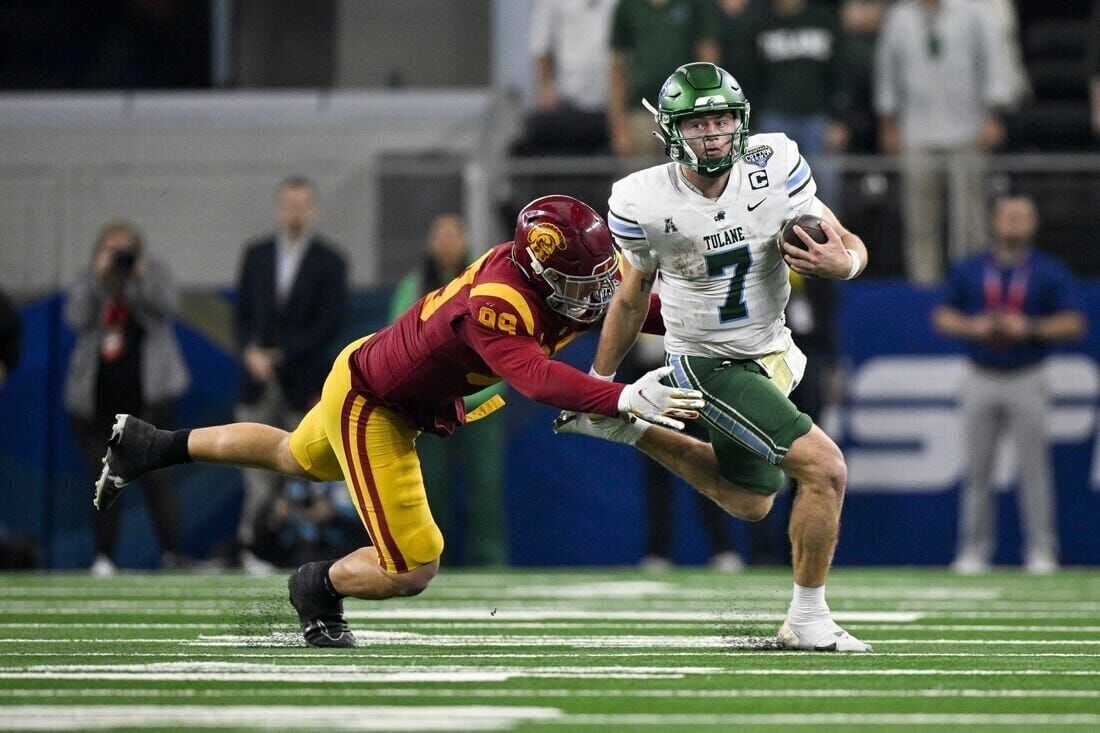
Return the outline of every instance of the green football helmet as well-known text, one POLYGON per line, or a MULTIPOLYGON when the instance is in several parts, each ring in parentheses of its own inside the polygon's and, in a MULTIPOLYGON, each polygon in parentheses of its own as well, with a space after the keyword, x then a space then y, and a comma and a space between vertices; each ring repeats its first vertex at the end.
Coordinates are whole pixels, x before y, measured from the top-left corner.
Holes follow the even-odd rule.
POLYGON ((654 114, 667 155, 674 161, 687 166, 706 177, 719 177, 730 169, 744 154, 749 131, 750 105, 735 78, 725 70, 711 63, 696 62, 680 66, 664 83, 658 97, 657 109, 643 99, 644 106, 654 114), (738 124, 733 134, 730 154, 717 158, 699 158, 688 144, 680 129, 680 124, 684 119, 701 114, 730 111, 738 124))

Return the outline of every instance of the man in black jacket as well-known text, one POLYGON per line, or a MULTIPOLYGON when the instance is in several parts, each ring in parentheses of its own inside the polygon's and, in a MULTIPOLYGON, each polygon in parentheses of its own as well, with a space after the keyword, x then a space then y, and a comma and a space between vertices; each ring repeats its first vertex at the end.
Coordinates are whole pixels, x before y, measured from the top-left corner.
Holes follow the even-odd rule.
MULTIPOLYGON (((283 179, 277 190, 278 231, 248 244, 239 274, 235 318, 236 336, 241 352, 242 369, 237 421, 261 423, 291 429, 317 399, 331 363, 347 291, 347 263, 335 246, 311 230, 316 217, 316 191, 311 181, 299 175, 283 179)), ((245 497, 238 533, 243 567, 254 574, 273 569, 252 553, 257 524, 278 493, 280 478, 275 474, 255 469, 244 469, 245 497)))

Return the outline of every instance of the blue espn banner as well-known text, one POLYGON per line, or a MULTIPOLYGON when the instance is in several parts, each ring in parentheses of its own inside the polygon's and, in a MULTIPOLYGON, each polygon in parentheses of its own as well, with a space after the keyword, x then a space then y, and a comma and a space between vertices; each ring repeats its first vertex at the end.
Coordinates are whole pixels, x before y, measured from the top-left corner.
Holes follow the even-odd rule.
MULTIPOLYGON (((944 565, 952 558, 964 450, 956 415, 957 390, 964 363, 955 346, 933 335, 927 318, 936 295, 903 283, 863 281, 845 285, 840 327, 849 364, 847 404, 823 419, 824 427, 842 445, 849 464, 849 484, 836 563, 854 565, 897 564, 944 565)), ((573 436, 554 437, 549 426, 556 412, 508 392, 508 408, 490 418, 507 422, 507 520, 512 561, 520 566, 634 564, 643 554, 645 530, 641 455, 631 449, 573 436)), ((57 568, 85 567, 91 560, 91 484, 75 453, 61 402, 61 383, 73 339, 60 324, 59 296, 24 307, 24 359, 0 394, 0 538, 35 537, 44 563, 57 568)), ((1051 423, 1063 561, 1072 564, 1100 564, 1100 533, 1094 529, 1100 509, 1100 423, 1097 419, 1100 347, 1100 283, 1086 283, 1082 299, 1093 327, 1085 344, 1051 357, 1048 367, 1054 404, 1051 423)), ((240 475, 227 468, 190 466, 174 471, 183 510, 183 550, 199 557, 233 533, 240 502, 240 475)), ((231 419, 236 369, 232 358, 197 332, 180 325, 182 349, 195 377, 193 389, 179 405, 180 425, 213 424, 231 419)), ((159 553, 145 507, 136 495, 124 498, 119 554, 124 566, 153 566, 159 553)), ((686 486, 678 485, 673 507, 673 559, 684 564, 704 562, 709 552, 694 498, 686 486)), ((996 561, 1018 562, 1019 534, 1012 483, 1013 456, 1007 451, 998 459, 1000 540, 996 561)), ((751 560, 758 533, 784 534, 786 498, 778 500, 775 521, 752 525, 730 520, 738 547, 751 560)), ((565 350, 566 360, 586 370, 594 353, 595 336, 587 336, 565 350)), ((373 294, 354 321, 376 324, 386 304, 384 294, 373 294)), ((452 550, 462 547, 462 535, 446 538, 452 550)))
MULTIPOLYGON (((849 467, 849 484, 836 563, 856 565, 942 565, 951 562, 955 544, 959 486, 964 470, 964 446, 956 413, 958 388, 966 362, 957 345, 934 335, 928 318, 938 294, 902 282, 864 281, 844 285, 840 324, 842 347, 849 364, 846 403, 823 417, 823 427, 843 448, 849 467)), ((513 396, 508 411, 515 427, 512 472, 512 510, 514 559, 523 564, 635 563, 644 550, 644 517, 638 458, 617 446, 602 446, 591 440, 569 438, 565 462, 544 430, 554 411, 534 408, 513 396)), ((1092 327, 1085 342, 1051 356, 1046 366, 1054 403, 1050 421, 1063 563, 1100 564, 1100 538, 1095 519, 1100 513, 1100 422, 1097 418, 1100 346, 1100 283, 1082 284, 1082 299, 1092 327)), ((1019 563, 1020 533, 1013 489, 1014 455, 1003 444, 997 462, 999 540, 996 563, 1019 563)), ((674 519, 674 559, 686 563, 703 562, 709 553, 694 502, 680 486, 674 519)), ((756 532, 784 533, 784 526, 766 526, 733 523, 739 547, 751 561, 756 532)), ((577 350, 567 349, 566 359, 585 369, 591 361, 593 339, 586 339, 577 350)), ((777 521, 785 522, 786 497, 777 500, 777 521)))

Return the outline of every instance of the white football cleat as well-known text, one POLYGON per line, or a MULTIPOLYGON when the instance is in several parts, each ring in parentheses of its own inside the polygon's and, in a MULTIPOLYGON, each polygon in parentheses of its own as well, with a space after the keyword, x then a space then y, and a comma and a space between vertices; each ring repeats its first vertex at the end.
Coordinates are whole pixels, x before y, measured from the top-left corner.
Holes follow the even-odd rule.
POLYGON ((809 651, 852 652, 873 652, 872 646, 857 639, 837 625, 831 617, 826 618, 806 624, 792 624, 785 620, 777 635, 778 642, 783 646, 792 649, 809 651))
POLYGON ((984 558, 976 554, 964 552, 957 557, 951 565, 951 570, 956 574, 969 576, 987 573, 991 570, 990 563, 984 558))
POLYGON ((708 562, 710 569, 717 571, 734 573, 741 572, 745 567, 745 563, 742 557, 738 553, 731 551, 726 551, 713 555, 708 562))
POLYGON ((117 571, 117 566, 110 558, 103 554, 98 554, 90 568, 90 574, 94 577, 102 578, 114 576, 117 571))
POLYGON ((556 434, 573 434, 584 435, 627 445, 634 445, 644 432, 651 427, 652 423, 634 415, 616 417, 596 416, 568 411, 562 411, 553 423, 553 429, 556 434))
POLYGON ((675 566, 669 559, 660 555, 648 554, 642 558, 638 565, 639 569, 645 572, 665 572, 673 569, 675 566))

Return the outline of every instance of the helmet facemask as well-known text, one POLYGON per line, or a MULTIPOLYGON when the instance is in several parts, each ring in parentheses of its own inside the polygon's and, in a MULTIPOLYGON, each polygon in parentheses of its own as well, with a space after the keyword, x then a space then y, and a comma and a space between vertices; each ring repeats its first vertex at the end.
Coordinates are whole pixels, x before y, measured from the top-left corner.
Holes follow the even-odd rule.
POLYGON ((546 297, 546 304, 558 314, 580 323, 594 323, 604 316, 617 288, 618 255, 614 254, 606 260, 598 264, 590 275, 571 275, 543 265, 536 257, 534 251, 528 246, 529 268, 548 285, 552 291, 546 297))

